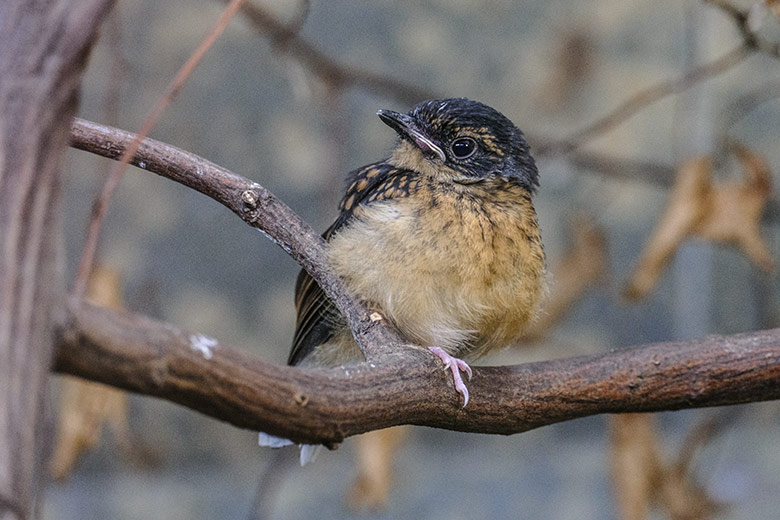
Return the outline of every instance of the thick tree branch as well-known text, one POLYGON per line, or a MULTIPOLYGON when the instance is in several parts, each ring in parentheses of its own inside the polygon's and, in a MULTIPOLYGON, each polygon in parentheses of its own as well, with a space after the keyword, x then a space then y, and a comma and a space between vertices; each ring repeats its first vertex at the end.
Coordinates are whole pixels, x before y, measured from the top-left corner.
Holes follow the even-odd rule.
MULTIPOLYGON (((509 367, 479 368, 470 386, 474 399, 462 410, 444 372, 425 350, 401 346, 402 340, 383 327, 371 326, 365 309, 353 303, 327 265, 325 243, 285 205, 262 187, 200 158, 159 142, 145 139, 132 163, 195 189, 224 204, 250 224, 263 230, 316 276, 334 299, 338 297, 363 343, 383 353, 367 363, 331 370, 306 370, 265 364, 203 337, 133 315, 117 313, 84 305, 74 308, 64 329, 55 368, 60 371, 170 400, 240 426, 303 441, 333 444, 350 435, 399 424, 411 423, 465 431, 510 434, 569 419, 600 413, 652 411, 739 403, 780 398, 780 330, 729 337, 714 337, 692 342, 662 344, 598 356, 509 367)), ((112 158, 119 157, 132 134, 76 119, 72 126, 72 146, 112 158)))
POLYGON ((265 363, 208 338, 138 316, 83 304, 73 308, 62 333, 55 363, 55 370, 175 402, 240 427, 265 431, 299 441, 333 444, 351 435, 399 424, 416 424, 461 431, 501 434, 517 433, 558 422, 601 413, 646 412, 744 403, 780 398, 780 329, 727 336, 712 336, 692 341, 661 343, 597 355, 503 367, 476 367, 470 386, 472 400, 462 409, 447 377, 429 354, 407 347, 393 363, 373 364, 363 363, 331 370, 284 367, 265 363))
POLYGON ((45 426, 50 362, 53 350, 54 323, 64 299, 61 280, 62 253, 61 176, 60 166, 66 145, 68 122, 76 109, 81 79, 99 24, 113 3, 109 0, 3 0, 0 4, 0 520, 25 520, 33 517, 41 485, 47 433, 45 426))
MULTIPOLYGON (((201 192, 227 207, 250 225, 257 228, 287 252, 312 275, 346 318, 363 352, 368 359, 375 360, 393 355, 392 345, 403 343, 402 339, 382 321, 372 321, 368 311, 362 303, 354 301, 341 281, 329 267, 324 240, 283 202, 264 187, 216 165, 200 157, 164 143, 144 138, 130 163, 201 192)), ((135 136, 125 131, 76 118, 71 125, 71 146, 105 157, 117 160, 135 136)))

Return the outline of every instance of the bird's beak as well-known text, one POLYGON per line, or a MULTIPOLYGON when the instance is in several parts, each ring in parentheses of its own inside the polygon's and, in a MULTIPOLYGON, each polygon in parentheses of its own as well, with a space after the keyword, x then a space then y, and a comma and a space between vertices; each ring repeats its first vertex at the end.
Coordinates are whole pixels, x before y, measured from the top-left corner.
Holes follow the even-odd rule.
POLYGON ((408 115, 389 110, 382 109, 377 112, 377 114, 383 122, 395 130, 398 134, 411 140, 425 154, 433 154, 443 161, 445 161, 446 157, 442 149, 427 136, 423 132, 418 129, 414 119, 408 115))

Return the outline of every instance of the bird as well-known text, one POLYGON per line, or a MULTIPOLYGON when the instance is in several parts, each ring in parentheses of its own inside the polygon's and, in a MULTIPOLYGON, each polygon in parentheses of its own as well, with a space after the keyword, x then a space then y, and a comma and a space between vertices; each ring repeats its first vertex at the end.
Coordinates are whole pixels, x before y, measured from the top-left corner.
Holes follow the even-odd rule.
MULTIPOLYGON (((469 393, 461 372, 472 378, 469 362, 516 342, 537 314, 546 289, 546 260, 533 199, 539 184, 538 170, 523 134, 507 117, 485 104, 464 98, 421 101, 406 114, 384 109, 377 111, 378 117, 398 134, 397 144, 388 158, 356 169, 348 175, 346 191, 339 205, 339 216, 323 234, 328 243, 328 261, 350 291, 391 324, 410 342, 428 348, 451 373, 452 381, 464 408, 469 403, 469 393)), ((343 317, 310 274, 301 269, 295 285, 296 326, 288 365, 334 367, 364 359, 343 317)), ((274 437, 267 435, 264 445, 274 445, 274 437)))

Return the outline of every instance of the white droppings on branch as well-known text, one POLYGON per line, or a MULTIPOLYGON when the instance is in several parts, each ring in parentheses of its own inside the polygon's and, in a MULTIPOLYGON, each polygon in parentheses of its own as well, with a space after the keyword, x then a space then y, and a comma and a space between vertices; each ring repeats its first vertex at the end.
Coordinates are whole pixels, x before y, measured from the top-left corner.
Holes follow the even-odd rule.
POLYGON ((286 253, 291 254, 292 250, 288 245, 279 241, 264 230, 257 227, 256 229, 275 244, 282 248, 286 253))
POLYGON ((218 346, 218 340, 199 334, 194 334, 190 336, 190 348, 201 353, 205 359, 210 360, 213 356, 212 349, 216 349, 218 346))

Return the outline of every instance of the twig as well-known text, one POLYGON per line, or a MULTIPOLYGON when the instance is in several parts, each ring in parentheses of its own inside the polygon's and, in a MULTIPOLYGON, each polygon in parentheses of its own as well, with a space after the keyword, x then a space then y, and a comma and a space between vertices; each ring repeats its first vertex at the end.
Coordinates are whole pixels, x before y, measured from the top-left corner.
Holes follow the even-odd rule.
MULTIPOLYGON (((612 157, 594 152, 584 151, 574 151, 565 157, 568 162, 579 169, 588 170, 613 179, 628 181, 639 181, 666 189, 670 188, 673 184, 675 179, 675 168, 659 163, 612 157)), ((776 196, 767 202, 761 222, 770 223, 780 222, 780 203, 776 196)), ((546 155, 536 154, 541 157, 550 157, 546 155)))
POLYGON ((698 419, 698 421, 686 435, 678 453, 675 464, 680 471, 685 472, 692 472, 691 468, 696 452, 701 448, 705 446, 715 437, 728 427, 738 423, 739 416, 744 409, 733 408, 714 411, 714 412, 698 419))
MULTIPOLYGON (((199 191, 227 207, 250 225, 259 229, 287 252, 312 275, 346 318, 363 352, 369 359, 374 360, 386 355, 388 346, 404 342, 398 335, 387 327, 384 321, 372 322, 365 307, 351 298, 340 279, 329 269, 324 240, 285 204, 264 187, 192 154, 158 141, 147 138, 141 141, 131 160, 132 164, 199 191)), ((116 160, 136 137, 128 132, 75 118, 71 128, 71 146, 116 160)))
POLYGON ((566 160, 575 167, 604 175, 611 178, 627 181, 638 181, 666 188, 670 187, 673 183, 675 178, 675 167, 653 162, 611 157, 603 154, 581 151, 576 151, 566 156, 566 160))
POLYGON ((267 36, 278 50, 294 58, 313 74, 326 83, 338 88, 358 87, 374 93, 390 96, 407 104, 414 104, 423 100, 439 97, 429 90, 400 80, 394 77, 350 67, 325 54, 299 35, 298 24, 287 24, 279 20, 268 11, 252 3, 247 3, 241 8, 242 12, 255 28, 267 36))
POLYGON ((106 93, 102 110, 105 123, 114 126, 119 124, 120 99, 128 64, 122 51, 122 27, 120 21, 120 13, 118 4, 107 17, 103 32, 109 36, 106 40, 110 63, 106 87, 106 93))
POLYGON ((703 0, 707 3, 719 9, 731 17, 738 29, 742 37, 745 46, 754 51, 760 52, 775 58, 780 58, 780 42, 773 42, 760 37, 754 32, 749 23, 750 19, 748 10, 743 10, 732 4, 726 0, 703 0))
POLYGON ((637 94, 608 114, 590 125, 560 141, 548 144, 539 151, 540 154, 564 154, 569 153, 624 122, 651 104, 669 95, 678 94, 702 81, 723 73, 736 65, 753 52, 757 51, 780 59, 780 43, 768 41, 757 36, 750 27, 748 12, 741 10, 726 0, 704 0, 732 17, 742 36, 743 42, 733 50, 714 60, 691 69, 683 76, 675 80, 668 80, 648 88, 637 94))
POLYGON ((691 69, 678 79, 666 80, 643 90, 629 99, 605 116, 559 142, 554 142, 542 147, 538 154, 547 155, 568 154, 595 138, 618 126, 651 104, 673 94, 678 94, 709 78, 723 73, 739 63, 750 54, 749 46, 742 44, 731 51, 714 60, 691 69))
POLYGON ((731 128, 753 112, 759 107, 765 103, 777 100, 780 96, 780 81, 776 80, 772 80, 759 87, 739 96, 730 102, 721 113, 717 117, 722 121, 718 126, 720 129, 718 137, 719 149, 725 152, 729 149, 729 143, 733 140, 729 135, 731 128))
POLYGON ((224 30, 241 5, 246 0, 232 0, 213 29, 204 39, 199 46, 177 73, 164 92, 157 101, 145 120, 133 142, 129 144, 120 160, 111 171, 98 198, 94 202, 84 248, 74 284, 73 293, 74 298, 81 299, 85 293, 87 282, 93 266, 98 244, 101 227, 110 200, 134 154, 140 145, 142 139, 147 136, 169 104, 170 104, 205 53, 209 49, 224 30))
POLYGON ((311 9, 311 0, 299 0, 298 11, 295 16, 287 25, 288 30, 292 33, 299 33, 308 17, 311 9))
POLYGON ((94 307, 84 303, 71 307, 54 363, 55 370, 178 403, 239 427, 263 431, 297 441, 334 444, 351 435, 401 424, 416 424, 461 431, 501 434, 513 434, 562 421, 601 413, 648 412, 745 403, 780 398, 780 329, 656 344, 597 355, 501 367, 476 367, 470 385, 472 400, 462 409, 451 384, 432 356, 417 349, 402 348, 392 363, 350 365, 334 369, 306 369, 268 364, 208 338, 136 315, 94 307))

